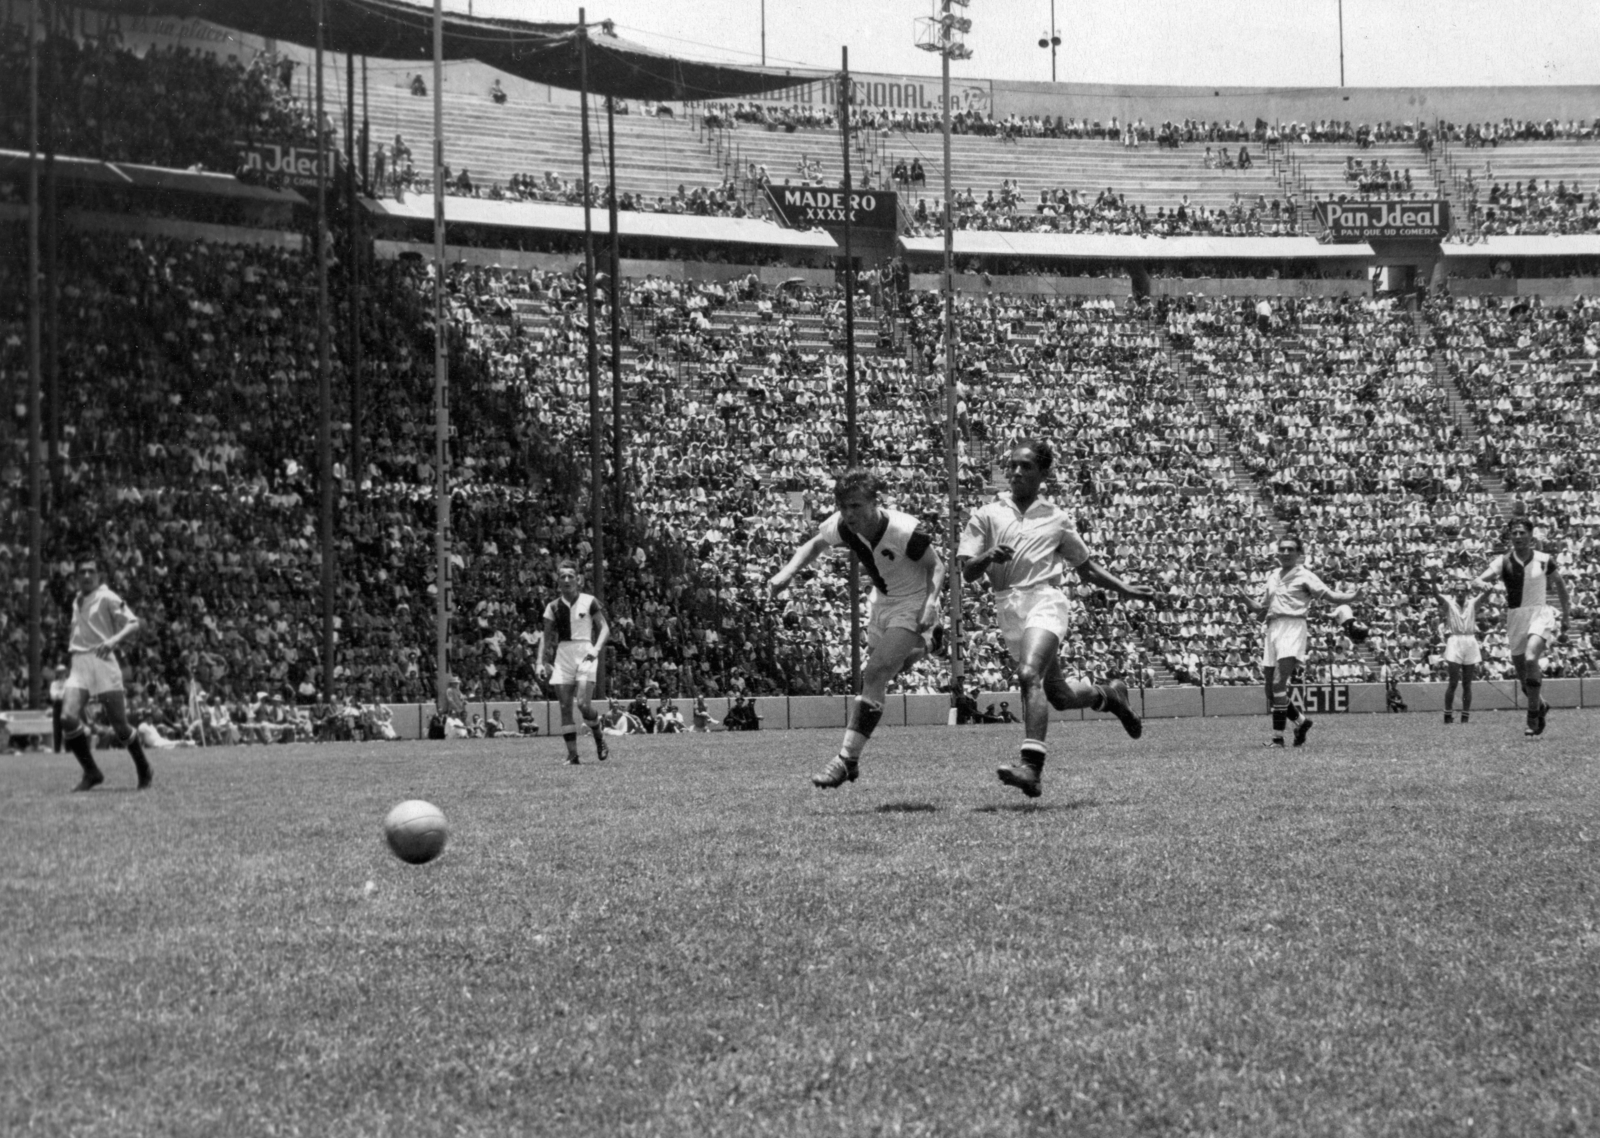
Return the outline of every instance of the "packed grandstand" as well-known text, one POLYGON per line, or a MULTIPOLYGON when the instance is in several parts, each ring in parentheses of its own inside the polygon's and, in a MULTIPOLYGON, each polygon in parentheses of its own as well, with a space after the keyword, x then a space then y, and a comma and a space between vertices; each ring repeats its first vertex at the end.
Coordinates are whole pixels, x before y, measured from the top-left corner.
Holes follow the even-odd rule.
MULTIPOLYGON (((1106 562, 1167 592, 1166 604, 1128 607, 1084 587, 1078 633, 1063 648, 1073 670, 1145 684, 1259 685, 1257 624, 1226 597, 1259 577, 1275 535, 1298 532, 1324 579, 1365 583, 1366 644, 1321 627, 1312 679, 1441 678, 1436 591, 1500 550, 1509 517, 1530 514, 1569 575, 1577 609, 1593 610, 1600 582, 1600 308, 1581 277, 1600 249, 1494 246, 1495 239, 1593 234, 1600 225, 1600 146, 1593 123, 1552 118, 1420 123, 1377 121, 1119 121, 963 111, 953 174, 958 229, 1153 240, 1184 236, 1301 238, 1312 250, 1234 259, 1221 247, 1155 266, 1126 248, 1061 260, 965 252, 956 303, 962 515, 993 493, 1007 440, 1036 433, 1058 444, 1057 495, 1106 562), (1445 197, 1461 275, 1390 290, 1348 261, 1318 259, 1313 201, 1339 195, 1445 197)), ((775 235, 728 239, 672 230, 623 240, 621 372, 623 449, 621 512, 596 551, 587 521, 589 432, 581 223, 515 230, 495 220, 454 229, 447 281, 454 437, 451 669, 470 700, 545 698, 533 666, 558 559, 603 560, 614 633, 608 691, 621 697, 846 692, 851 687, 846 566, 825 560, 774 606, 764 583, 831 508, 831 480, 844 467, 845 301, 826 249, 787 248, 766 216, 766 186, 839 181, 834 115, 739 101, 701 106, 614 105, 627 162, 617 189, 623 211, 743 220, 775 235)), ((65 651, 73 557, 99 554, 147 627, 126 660, 141 715, 176 737, 191 732, 199 698, 252 722, 271 698, 322 706, 321 675, 316 288, 303 203, 282 228, 192 220, 208 206, 64 182, 68 220, 56 237, 59 403, 52 412, 43 635, 53 663, 65 651)), ((345 702, 430 701, 434 677, 433 267, 400 221, 366 240, 358 295, 342 254, 331 276, 341 322, 359 295, 364 410, 337 422, 337 686, 345 702)), ((240 142, 305 143, 316 134, 303 73, 271 54, 241 59, 57 34, 45 43, 46 69, 71 97, 49 117, 53 151, 75 159, 234 175, 240 142)), ((894 503, 947 536, 942 308, 927 259, 891 246, 863 275, 855 303, 860 462, 887 475, 894 503)), ((561 207, 609 200, 603 176, 584 186, 571 106, 517 110, 463 84, 450 91, 465 139, 448 184, 456 197, 561 207)), ((937 233, 943 173, 926 112, 861 111, 860 178, 902 191, 902 238, 937 233)), ((4 441, 7 517, 0 543, 0 708, 28 706, 26 406, 15 397, 4 441)), ((429 103, 392 74, 366 106, 358 189, 389 212, 432 187, 415 162, 429 103)), ((26 377, 25 183, 15 153, 0 173, 0 371, 12 396, 26 377)), ((971 689, 1005 691, 1014 678, 982 592, 968 591, 961 648, 971 689)), ((25 41, 9 26, 0 41, 0 151, 27 151, 25 41)), ((1546 662, 1551 677, 1592 673, 1597 645, 1581 624, 1546 662)), ((900 691, 948 690, 948 664, 933 657, 900 678, 900 691)), ((1503 628, 1485 634, 1488 673, 1510 676, 1503 628)), ((338 407, 350 407, 346 343, 332 337, 338 407)))

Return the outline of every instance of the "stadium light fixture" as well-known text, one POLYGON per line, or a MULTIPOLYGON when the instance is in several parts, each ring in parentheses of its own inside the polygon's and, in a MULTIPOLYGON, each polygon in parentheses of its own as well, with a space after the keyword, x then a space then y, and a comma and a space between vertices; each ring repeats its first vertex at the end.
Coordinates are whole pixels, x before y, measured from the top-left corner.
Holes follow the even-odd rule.
POLYGON ((1055 0, 1051 0, 1050 30, 1044 33, 1037 43, 1041 49, 1049 49, 1051 54, 1051 69, 1052 83, 1057 82, 1057 71, 1056 67, 1057 51, 1062 42, 1059 28, 1056 24, 1055 0))

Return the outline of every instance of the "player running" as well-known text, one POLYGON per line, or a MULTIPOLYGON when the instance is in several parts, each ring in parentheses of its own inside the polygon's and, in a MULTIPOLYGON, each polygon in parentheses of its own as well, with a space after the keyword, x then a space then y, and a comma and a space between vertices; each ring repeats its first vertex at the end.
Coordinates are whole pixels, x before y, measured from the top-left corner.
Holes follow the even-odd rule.
POLYGON ((1510 551, 1496 557, 1473 584, 1479 596, 1502 584, 1506 591, 1508 645, 1519 684, 1527 699, 1526 736, 1538 736, 1544 732, 1550 706, 1542 700, 1542 659, 1550 642, 1563 636, 1571 615, 1567 587, 1557 568, 1554 555, 1534 548, 1533 524, 1523 516, 1510 523, 1510 551), (1547 601, 1552 588, 1560 602, 1560 614, 1547 601))
POLYGON ((74 791, 90 791, 105 780, 93 756, 85 714, 88 703, 98 699, 112 726, 117 743, 128 750, 136 769, 138 790, 149 788, 153 776, 140 738, 128 719, 122 671, 114 650, 141 628, 139 620, 119 595, 101 582, 98 561, 87 557, 76 564, 78 591, 74 603, 73 623, 70 641, 71 669, 64 688, 61 718, 64 743, 82 767, 82 778, 74 791))
POLYGON ((883 481, 874 473, 856 467, 840 476, 833 487, 837 509, 824 520, 816 535, 798 547, 786 565, 767 582, 770 595, 781 594, 797 573, 827 550, 843 545, 852 551, 873 585, 866 628, 869 655, 863 668, 860 694, 853 700, 840 751, 812 781, 817 788, 833 788, 857 779, 860 756, 882 715, 889 681, 927 655, 939 616, 940 595, 947 570, 927 530, 912 515, 880 506, 883 481))
POLYGON ((1481 660, 1481 652, 1477 636, 1477 595, 1469 580, 1459 582, 1454 593, 1441 589, 1436 595, 1442 615, 1441 631, 1444 637, 1444 659, 1447 670, 1447 685, 1444 697, 1443 721, 1448 725, 1454 722, 1454 699, 1459 685, 1461 693, 1461 724, 1469 723, 1472 702, 1472 683, 1481 660))
POLYGON ((543 614, 544 628, 536 674, 542 679, 548 675, 560 702, 561 732, 567 748, 567 765, 579 765, 577 732, 573 717, 574 701, 596 744, 597 758, 603 762, 609 757, 600 719, 590 702, 599 660, 609 636, 609 626, 601 605, 594 596, 578 591, 578 565, 569 559, 557 562, 558 597, 547 605, 543 614))
POLYGON ((1296 748, 1303 745, 1314 722, 1289 700, 1289 682, 1306 655, 1309 642, 1308 615, 1311 604, 1318 599, 1345 606, 1359 595, 1355 588, 1345 593, 1329 588, 1316 574, 1303 565, 1303 544, 1298 536, 1288 535, 1278 541, 1276 549, 1279 565, 1268 574, 1258 599, 1241 589, 1236 595, 1249 612, 1264 617, 1262 666, 1267 675, 1273 734, 1265 746, 1283 748, 1286 722, 1297 722, 1292 739, 1296 748))
POLYGON ((967 583, 986 575, 994 594, 999 628, 1017 665, 1025 736, 1018 761, 998 767, 999 780, 1032 798, 1040 795, 1050 708, 1061 710, 1088 707, 1115 715, 1132 738, 1142 736, 1142 722, 1129 706, 1127 685, 1120 679, 1096 685, 1085 678, 1066 679, 1057 654, 1071 621, 1071 605, 1061 586, 1066 568, 1073 568, 1083 581, 1116 591, 1130 599, 1153 600, 1156 593, 1149 587, 1130 585, 1097 564, 1067 513, 1039 493, 1053 466, 1053 451, 1046 441, 1025 437, 1011 449, 1006 464, 1010 489, 975 512, 965 526, 958 549, 958 564, 967 583))

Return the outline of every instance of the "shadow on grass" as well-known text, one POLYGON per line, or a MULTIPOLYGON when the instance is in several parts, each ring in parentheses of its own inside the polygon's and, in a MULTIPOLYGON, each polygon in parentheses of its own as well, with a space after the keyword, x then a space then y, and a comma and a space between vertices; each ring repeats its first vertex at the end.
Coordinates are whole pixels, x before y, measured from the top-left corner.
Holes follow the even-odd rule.
POLYGON ((1006 804, 991 804, 973 808, 973 813, 980 814, 1050 812, 1063 811, 1074 811, 1093 807, 1100 804, 1097 799, 1087 798, 1063 802, 1042 803, 1031 801, 1014 802, 1006 804))
POLYGON ((897 814, 930 813, 938 811, 938 807, 932 803, 912 802, 888 803, 877 807, 875 812, 881 814, 897 814))

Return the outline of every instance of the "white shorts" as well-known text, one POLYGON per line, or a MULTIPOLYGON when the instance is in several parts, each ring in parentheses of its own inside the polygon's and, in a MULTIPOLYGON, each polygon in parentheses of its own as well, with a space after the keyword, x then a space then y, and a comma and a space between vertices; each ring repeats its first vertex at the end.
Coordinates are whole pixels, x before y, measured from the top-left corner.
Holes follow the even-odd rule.
POLYGON ((870 606, 866 630, 867 645, 869 653, 875 650, 885 633, 891 629, 902 629, 920 635, 920 619, 927 600, 925 595, 894 598, 875 593, 870 606))
POLYGON ((1474 634, 1456 634, 1448 637, 1445 645, 1444 660, 1447 664, 1468 665, 1477 665, 1481 663, 1481 652, 1479 642, 1474 634))
POLYGON ((91 652, 73 653, 70 673, 65 685, 67 689, 76 688, 86 691, 92 698, 106 694, 124 692, 124 684, 120 666, 114 655, 105 660, 91 652))
POLYGON ((1061 590, 1053 586, 1036 586, 1031 588, 1009 590, 996 596, 995 605, 1001 633, 1014 659, 1022 660, 1022 644, 1026 630, 1036 628, 1050 632, 1060 641, 1064 641, 1071 624, 1071 603, 1061 590))
POLYGON ((1267 622, 1263 636, 1263 651, 1261 663, 1264 668, 1274 668, 1279 660, 1292 658, 1301 661, 1306 659, 1309 636, 1307 620, 1302 617, 1274 617, 1267 622))
POLYGON ((1554 606, 1543 605, 1509 609, 1507 616, 1507 637, 1510 654, 1514 656, 1526 655, 1529 636, 1539 636, 1548 645, 1554 642, 1559 634, 1560 622, 1558 613, 1554 606))
POLYGON ((584 657, 593 650, 593 644, 568 641, 558 645, 550 680, 557 687, 582 683, 592 683, 596 680, 597 659, 585 661, 584 657))

